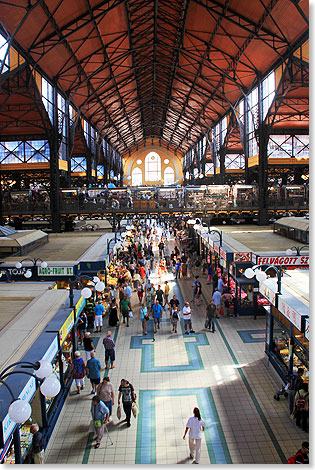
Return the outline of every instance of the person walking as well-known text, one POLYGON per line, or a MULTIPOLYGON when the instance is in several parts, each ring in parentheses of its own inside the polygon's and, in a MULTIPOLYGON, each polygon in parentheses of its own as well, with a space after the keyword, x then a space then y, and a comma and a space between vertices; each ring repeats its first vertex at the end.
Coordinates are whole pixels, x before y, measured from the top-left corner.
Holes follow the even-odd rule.
POLYGON ((184 323, 185 334, 188 335, 190 334, 188 333, 195 333, 195 332, 192 328, 191 318, 192 310, 190 306, 188 301, 186 301, 182 311, 184 323), (189 327, 189 332, 188 330, 189 327))
POLYGON ((91 358, 87 361, 86 368, 86 372, 90 380, 92 387, 92 388, 91 394, 96 394, 96 390, 97 386, 100 382, 100 372, 102 369, 100 361, 95 357, 95 352, 91 352, 91 358))
POLYGON ((86 366, 84 360, 80 357, 81 355, 79 351, 75 351, 74 356, 74 360, 71 366, 71 371, 77 387, 77 394, 80 394, 80 391, 84 389, 84 381, 86 366))
POLYGON ((298 450, 296 454, 288 459, 287 464, 309 464, 309 455, 308 457, 309 451, 309 442, 305 441, 302 444, 301 449, 298 450))
POLYGON ((111 369, 115 368, 114 364, 115 358, 115 343, 112 338, 112 332, 108 331, 106 336, 103 340, 103 345, 105 349, 105 368, 108 369, 108 362, 110 358, 111 364, 111 369))
POLYGON ((308 432, 308 427, 309 405, 309 396, 308 385, 307 383, 303 383, 300 388, 296 393, 294 403, 294 408, 296 411, 295 418, 296 416, 296 426, 301 427, 304 432, 308 432))
POLYGON ((201 300, 202 288, 201 281, 200 283, 199 279, 196 285, 196 294, 195 292, 196 304, 198 306, 200 306, 201 300))
POLYGON ((170 319, 172 326, 172 332, 177 333, 177 325, 179 318, 180 313, 179 312, 179 308, 174 305, 174 308, 171 309, 170 314, 170 319))
POLYGON ((82 311, 80 315, 78 320, 77 327, 79 333, 79 337, 78 344, 81 345, 83 344, 83 341, 87 326, 87 318, 86 314, 82 311))
POLYGON ((230 308, 233 301, 233 296, 231 292, 231 288, 229 286, 227 292, 223 293, 222 298, 222 300, 224 308, 224 313, 228 316, 232 317, 233 316, 233 312, 232 314, 230 313, 234 311, 230 308))
POLYGON ((44 440, 42 434, 39 430, 39 425, 35 423, 31 425, 30 429, 30 433, 33 435, 32 440, 32 452, 34 460, 34 464, 44 464, 44 440))
POLYGON ((121 313, 123 317, 123 323, 125 323, 126 321, 127 325, 125 326, 129 327, 129 312, 131 308, 130 302, 127 295, 126 294, 121 302, 121 313))
POLYGON ((127 427, 130 427, 131 425, 130 421, 132 408, 132 403, 136 401, 136 396, 135 394, 133 385, 130 383, 125 379, 121 379, 121 384, 118 390, 119 390, 118 399, 118 405, 120 405, 120 401, 122 397, 122 401, 123 407, 126 417, 127 427))
POLYGON ((146 335, 147 335, 147 321, 149 318, 147 310, 147 307, 144 302, 140 307, 139 316, 140 314, 140 319, 142 324, 143 334, 146 335))
POLYGON ((304 373, 304 369, 302 368, 298 368, 297 373, 294 373, 290 375, 288 383, 288 391, 287 389, 288 395, 289 407, 290 415, 292 414, 294 407, 294 400, 297 392, 301 387, 303 383, 303 381, 302 377, 304 373))
POLYGON ((114 389, 109 377, 105 375, 102 382, 98 385, 97 390, 97 396, 99 396, 100 400, 105 403, 109 410, 109 416, 110 414, 109 421, 113 420, 112 419, 111 417, 112 413, 112 408, 114 405, 114 400, 115 396, 114 393, 114 389))
POLYGON ((101 332, 103 324, 103 321, 104 307, 101 302, 102 301, 98 301, 94 309, 95 316, 94 323, 95 332, 101 332))
POLYGON ((168 281, 165 281, 164 294, 164 307, 166 307, 169 303, 168 299, 170 290, 170 285, 169 287, 168 281))
POLYGON ((119 322, 118 315, 118 309, 115 298, 113 299, 109 308, 109 314, 108 325, 112 327, 116 327, 117 326, 119 322))
POLYGON ((103 401, 101 401, 99 396, 94 396, 92 399, 91 409, 91 413, 97 438, 96 437, 97 441, 94 448, 99 448, 104 432, 104 425, 108 424, 109 418, 109 410, 103 401))
POLYGON ((219 318, 219 316, 221 305, 221 293, 217 290, 219 289, 215 289, 215 290, 212 296, 213 301, 216 308, 216 318, 219 318))
POLYGON ((193 297, 191 301, 194 302, 195 298, 196 298, 197 290, 199 276, 196 275, 195 278, 194 283, 192 287, 193 287, 193 297))
POLYGON ((163 306, 163 301, 164 293, 162 289, 161 290, 161 285, 158 285, 158 288, 155 293, 156 299, 157 300, 158 300, 160 305, 163 306))
POLYGON ((155 334, 160 327, 160 320, 162 317, 162 313, 163 309, 159 302, 159 300, 156 300, 154 305, 152 306, 152 310, 154 322, 154 332, 155 334))
POLYGON ((140 281, 138 281, 137 290, 137 292, 139 303, 140 306, 142 303, 144 291, 144 287, 142 282, 140 281))
POLYGON ((91 334, 90 332, 86 332, 83 340, 83 344, 86 356, 86 361, 88 361, 89 360, 91 356, 91 352, 95 351, 95 350, 92 338, 91 339, 91 334))
POLYGON ((199 464, 200 460, 202 431, 204 431, 205 423, 202 419, 200 413, 199 408, 195 407, 193 411, 194 416, 188 419, 183 437, 184 440, 189 429, 189 440, 190 458, 194 459, 193 464, 199 464))
POLYGON ((215 307, 213 299, 210 299, 210 301, 206 309, 206 318, 208 321, 208 326, 209 330, 212 330, 213 334, 215 331, 215 323, 214 319, 216 315, 216 307, 215 307))

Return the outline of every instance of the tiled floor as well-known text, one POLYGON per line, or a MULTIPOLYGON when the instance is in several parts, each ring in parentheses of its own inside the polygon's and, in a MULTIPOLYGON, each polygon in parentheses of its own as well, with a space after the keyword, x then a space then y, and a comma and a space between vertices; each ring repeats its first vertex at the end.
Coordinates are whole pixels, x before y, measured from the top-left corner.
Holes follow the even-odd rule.
MULTIPOLYGON (((183 328, 178 328, 178 334, 171 333, 171 327, 166 314, 154 342, 152 332, 143 337, 137 307, 133 308, 134 316, 128 329, 122 323, 117 332, 115 369, 110 371, 111 381, 117 391, 121 378, 127 378, 134 386, 138 397, 139 413, 136 419, 132 418, 132 426, 128 429, 125 423, 119 422, 116 416, 116 401, 113 413, 113 421, 108 427, 113 446, 105 434, 99 449, 94 448, 93 435, 89 433, 91 395, 89 383, 81 395, 76 395, 74 384, 60 416, 46 451, 45 463, 98 464, 190 464, 188 443, 182 439, 187 420, 192 414, 193 407, 198 406, 206 423, 206 428, 202 441, 201 464, 229 463, 238 464, 281 464, 299 448, 302 441, 308 439, 308 435, 295 426, 289 418, 287 399, 283 398, 278 402, 273 399, 274 392, 280 388, 281 382, 267 362, 264 353, 264 342, 260 341, 265 325, 265 319, 259 316, 256 321, 252 317, 233 318, 223 317, 217 320, 217 331, 213 334, 204 329, 205 311, 205 299, 199 307, 193 306, 193 324, 196 334, 183 336, 183 328)), ((172 291, 180 298, 182 304, 184 299, 181 293, 185 293, 185 299, 191 300, 192 280, 175 282, 170 279, 172 291)), ((96 349, 98 357, 104 365, 103 341, 99 341, 96 349)), ((201 276, 206 297, 211 296, 208 287, 201 276)), ((106 327, 101 335, 106 335, 106 327)), ((138 305, 134 297, 133 304, 138 305)))

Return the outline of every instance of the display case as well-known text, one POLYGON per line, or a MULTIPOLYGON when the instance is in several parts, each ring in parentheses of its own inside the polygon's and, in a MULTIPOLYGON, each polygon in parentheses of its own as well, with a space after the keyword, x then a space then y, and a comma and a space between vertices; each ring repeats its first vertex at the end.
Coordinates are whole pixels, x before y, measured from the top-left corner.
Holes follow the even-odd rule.
MULTIPOLYGON (((31 425, 24 424, 19 428, 20 436, 21 449, 22 463, 30 463, 31 459, 32 435, 30 432, 31 425)), ((6 453, 2 456, 0 456, 0 463, 5 464, 15 464, 15 460, 14 445, 13 438, 9 444, 8 444, 6 453)))

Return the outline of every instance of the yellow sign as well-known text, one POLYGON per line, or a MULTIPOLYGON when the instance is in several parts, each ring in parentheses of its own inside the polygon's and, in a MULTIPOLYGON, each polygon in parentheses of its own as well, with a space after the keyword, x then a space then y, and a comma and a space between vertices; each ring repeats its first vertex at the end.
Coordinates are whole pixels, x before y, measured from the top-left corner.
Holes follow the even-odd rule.
POLYGON ((81 299, 77 302, 75 311, 76 313, 76 319, 80 313, 85 305, 85 299, 82 297, 79 298, 81 299))
POLYGON ((70 331, 74 324, 74 311, 72 310, 69 316, 68 316, 61 329, 59 330, 60 344, 62 344, 67 337, 70 331))

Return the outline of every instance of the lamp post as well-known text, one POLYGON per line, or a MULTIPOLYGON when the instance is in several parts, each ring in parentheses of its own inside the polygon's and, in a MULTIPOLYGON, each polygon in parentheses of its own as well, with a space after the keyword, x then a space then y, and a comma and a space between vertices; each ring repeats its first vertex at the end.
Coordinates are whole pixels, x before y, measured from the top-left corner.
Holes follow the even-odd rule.
MULTIPOLYGON (((53 373, 53 369, 51 363, 45 360, 41 360, 34 363, 23 361, 13 363, 0 372, 0 384, 7 389, 11 397, 11 402, 8 409, 9 418, 16 424, 22 424, 30 418, 32 411, 30 404, 26 401, 15 397, 12 389, 6 381, 7 378, 16 374, 23 374, 35 378, 36 387, 40 387, 41 394, 45 397, 53 397, 57 396, 61 388, 60 382, 53 373), (17 366, 23 369, 31 369, 29 370, 11 370, 12 368, 17 366)), ((14 437, 15 463, 20 465, 22 462, 19 428, 14 431, 14 437)))
POLYGON ((258 281, 261 282, 265 281, 267 279, 267 275, 266 272, 270 269, 272 268, 277 274, 277 284, 278 290, 277 294, 281 296, 281 280, 282 268, 280 265, 279 269, 272 265, 264 264, 260 266, 256 265, 251 268, 247 268, 244 273, 246 278, 250 279, 254 277, 255 276, 258 281), (265 272, 260 269, 258 269, 262 267, 266 267, 265 272))
POLYGON ((114 237, 107 241, 107 254, 109 254, 110 246, 110 244, 114 239, 116 244, 117 239, 116 234, 115 232, 115 237, 114 237))
POLYGON ((297 256, 301 256, 301 250, 304 248, 308 248, 309 250, 309 246, 307 245, 303 245, 302 247, 292 246, 293 247, 289 248, 286 250, 286 254, 289 256, 291 256, 293 253, 292 249, 295 249, 296 250, 296 254, 297 256))
MULTIPOLYGON (((105 288, 105 284, 97 277, 96 276, 92 278, 92 277, 85 275, 77 275, 74 280, 69 279, 69 288, 70 286, 69 296, 70 308, 74 308, 74 294, 73 289, 74 285, 78 283, 82 286, 81 280, 86 279, 92 282, 97 292, 102 292, 105 288)), ((83 287, 81 291, 81 296, 86 299, 90 298, 92 295, 91 289, 88 287, 83 287)), ((105 267, 105 273, 106 271, 106 265, 105 267)))
POLYGON ((216 230, 214 229, 210 230, 209 228, 208 233, 210 234, 214 233, 219 235, 220 245, 221 248, 222 246, 222 231, 216 230))
MULTIPOLYGON (((39 258, 25 258, 19 262, 16 263, 15 266, 18 270, 19 269, 23 267, 23 262, 25 261, 29 261, 33 263, 33 267, 35 267, 37 265, 37 261, 39 261, 41 262, 40 266, 42 267, 40 268, 47 268, 48 264, 47 262, 38 257, 39 258)), ((28 268, 24 275, 24 277, 28 278, 32 277, 32 271, 29 269, 28 268)))

